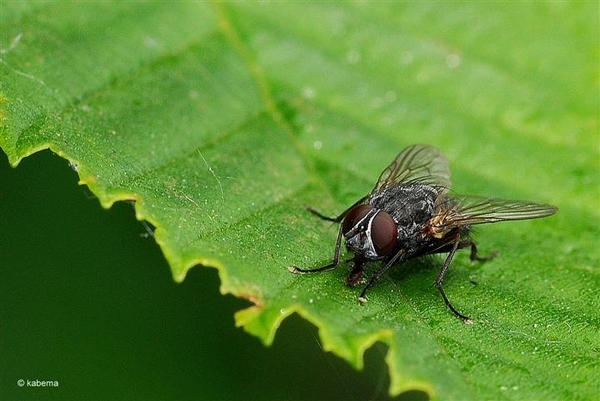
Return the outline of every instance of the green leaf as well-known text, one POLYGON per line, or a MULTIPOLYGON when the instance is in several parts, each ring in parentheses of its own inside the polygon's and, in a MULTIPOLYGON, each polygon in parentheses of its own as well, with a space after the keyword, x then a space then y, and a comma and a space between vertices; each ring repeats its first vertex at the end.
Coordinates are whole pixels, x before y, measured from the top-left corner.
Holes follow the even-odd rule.
POLYGON ((15 167, 23 157, 47 148, 67 158, 105 208, 120 200, 136 200, 136 216, 156 226, 156 237, 178 281, 196 264, 219 268, 221 291, 251 300, 255 305, 236 314, 236 322, 270 345, 281 321, 296 312, 318 327, 323 347, 361 369, 364 351, 377 342, 387 343, 392 395, 412 389, 426 391, 432 399, 593 399, 598 393, 599 296, 598 205, 599 194, 597 48, 598 9, 594 3, 374 3, 130 3, 7 2, 2 5, 0 115, 0 145, 15 167), (445 288, 456 307, 476 320, 467 327, 449 313, 432 284, 442 260, 438 257, 403 265, 377 283, 363 307, 356 302, 360 289, 343 286, 347 266, 315 276, 294 276, 286 270, 291 264, 314 268, 330 262, 337 228, 303 211, 307 204, 334 216, 371 190, 378 175, 403 147, 416 142, 439 146, 450 160, 456 192, 537 201, 559 205, 559 214, 548 219, 481 227, 474 236, 482 252, 499 250, 499 257, 483 265, 472 265, 464 253, 455 258, 445 288))

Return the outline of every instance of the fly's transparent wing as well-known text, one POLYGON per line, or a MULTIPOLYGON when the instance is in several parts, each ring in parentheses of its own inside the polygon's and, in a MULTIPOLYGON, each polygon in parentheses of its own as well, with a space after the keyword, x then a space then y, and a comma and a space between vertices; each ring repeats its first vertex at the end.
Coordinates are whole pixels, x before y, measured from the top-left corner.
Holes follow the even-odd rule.
POLYGON ((435 148, 427 145, 412 145, 403 150, 387 168, 382 173, 378 180, 373 192, 380 191, 397 183, 420 182, 442 187, 449 189, 451 185, 449 164, 445 157, 435 148))
POLYGON ((533 219, 553 215, 558 209, 554 206, 524 201, 519 201, 500 199, 481 197, 479 196, 447 195, 439 207, 440 213, 434 218, 435 224, 438 228, 445 227, 447 228, 468 225, 490 223, 503 221, 533 219))

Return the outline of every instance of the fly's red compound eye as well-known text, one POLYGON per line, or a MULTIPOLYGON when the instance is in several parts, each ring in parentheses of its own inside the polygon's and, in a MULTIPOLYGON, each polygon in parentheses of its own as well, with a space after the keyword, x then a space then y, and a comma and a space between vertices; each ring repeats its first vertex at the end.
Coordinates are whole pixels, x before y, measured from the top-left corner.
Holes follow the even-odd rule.
POLYGON ((394 248, 397 241, 397 226, 395 222, 388 213, 381 211, 373 219, 371 227, 371 239, 376 253, 380 256, 388 255, 394 248))
POLYGON ((353 208, 348 212, 344 218, 342 226, 342 231, 344 235, 354 228, 374 207, 370 205, 362 205, 358 205, 353 208))

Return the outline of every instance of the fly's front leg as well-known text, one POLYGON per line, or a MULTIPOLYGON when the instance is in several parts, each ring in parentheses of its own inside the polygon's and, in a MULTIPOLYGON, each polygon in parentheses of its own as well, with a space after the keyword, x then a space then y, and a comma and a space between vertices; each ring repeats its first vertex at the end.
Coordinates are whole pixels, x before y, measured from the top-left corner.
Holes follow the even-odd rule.
MULTIPOLYGON (((305 269, 294 266, 289 266, 288 270, 293 273, 298 274, 306 274, 317 273, 332 270, 339 265, 339 262, 341 250, 341 243, 343 234, 342 231, 342 227, 340 226, 337 237, 336 242, 333 261, 329 264, 315 269, 305 269)), ((325 215, 313 208, 309 206, 306 207, 307 211, 324 220, 339 223, 342 221, 350 209, 360 202, 361 202, 366 198, 364 197, 357 202, 338 216, 334 217, 330 217, 325 215)))
POLYGON ((364 282, 363 275, 364 270, 367 260, 359 255, 355 255, 355 257, 351 260, 353 263, 353 269, 349 274, 346 280, 346 285, 351 286, 355 286, 359 284, 364 282))
POLYGON ((341 250, 342 228, 340 227, 337 238, 334 253, 334 257, 332 263, 318 268, 312 269, 304 269, 294 266, 289 266, 288 269, 291 272, 297 274, 306 274, 317 273, 332 270, 339 265, 340 254, 341 250))
POLYGON ((326 216, 317 210, 310 206, 306 206, 306 210, 318 217, 324 220, 334 222, 340 223, 344 218, 348 212, 356 206, 364 201, 367 197, 365 196, 360 199, 347 209, 339 215, 335 217, 326 216))
POLYGON ((403 260, 405 256, 404 250, 400 250, 380 269, 373 275, 367 284, 363 289, 358 299, 360 304, 363 304, 367 302, 366 294, 369 288, 383 275, 395 264, 403 260))
POLYGON ((317 210, 307 205, 306 210, 323 220, 334 222, 340 222, 343 218, 344 217, 346 212, 345 212, 338 216, 334 217, 327 216, 323 214, 317 210))

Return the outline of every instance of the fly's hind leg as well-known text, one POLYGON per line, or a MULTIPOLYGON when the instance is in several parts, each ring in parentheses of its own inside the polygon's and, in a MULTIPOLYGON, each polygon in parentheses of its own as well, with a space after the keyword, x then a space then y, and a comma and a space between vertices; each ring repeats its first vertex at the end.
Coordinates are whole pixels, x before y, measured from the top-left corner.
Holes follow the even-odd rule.
POLYGON ((477 251, 475 246, 470 240, 466 241, 460 241, 460 235, 456 234, 453 245, 443 265, 434 284, 438 289, 442 297, 444 302, 454 315, 461 319, 464 323, 468 324, 472 324, 473 322, 469 317, 461 313, 452 305, 444 291, 443 286, 443 280, 446 274, 450 264, 456 252, 459 248, 471 245, 471 253, 475 252, 476 257, 477 251))
POLYGON ((472 248, 471 249, 470 256, 470 260, 473 261, 483 262, 488 261, 494 258, 498 255, 497 250, 484 256, 479 256, 478 250, 476 244, 472 240, 468 239, 469 240, 460 241, 458 248, 460 249, 468 247, 472 248))

